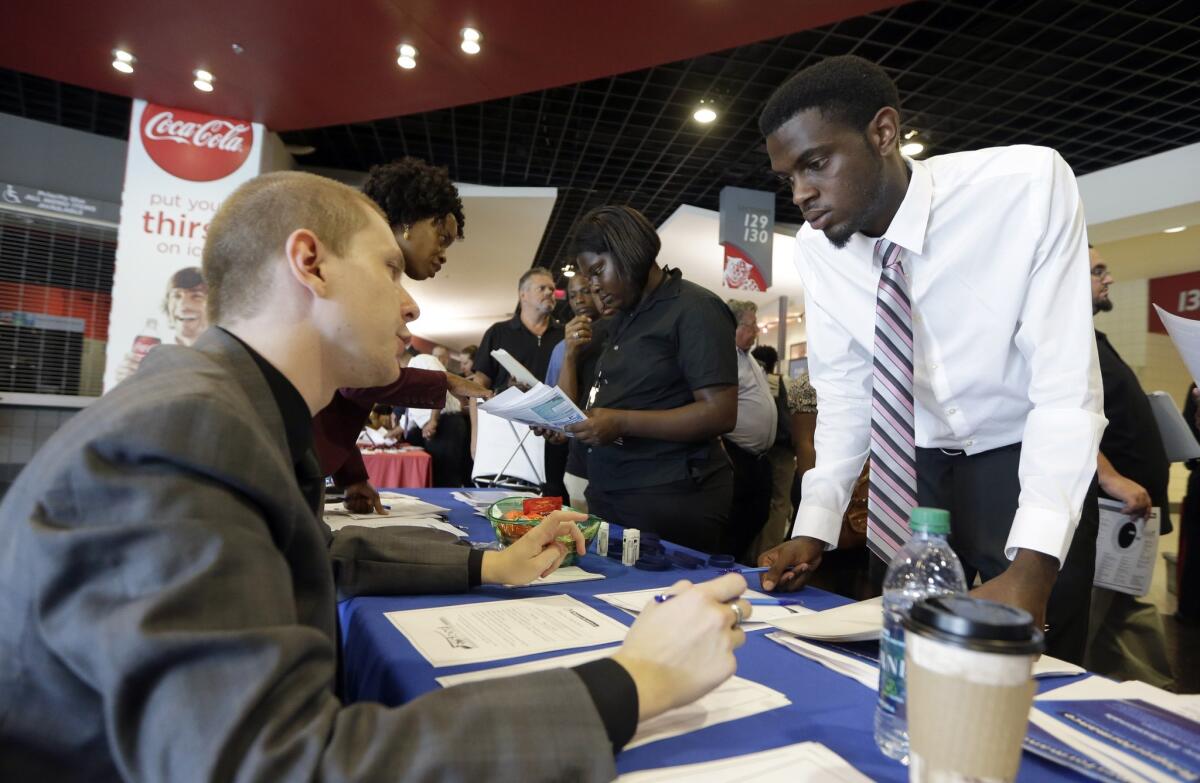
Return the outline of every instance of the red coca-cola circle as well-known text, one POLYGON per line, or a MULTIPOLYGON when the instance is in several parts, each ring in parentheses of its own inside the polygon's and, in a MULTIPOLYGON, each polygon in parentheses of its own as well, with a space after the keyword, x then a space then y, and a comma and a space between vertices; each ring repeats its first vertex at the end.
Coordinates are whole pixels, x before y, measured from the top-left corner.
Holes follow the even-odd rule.
POLYGON ((141 123, 141 141, 151 159, 164 170, 177 177, 192 181, 202 182, 218 180, 234 172, 245 162, 253 146, 254 134, 251 122, 151 104, 146 104, 141 123))

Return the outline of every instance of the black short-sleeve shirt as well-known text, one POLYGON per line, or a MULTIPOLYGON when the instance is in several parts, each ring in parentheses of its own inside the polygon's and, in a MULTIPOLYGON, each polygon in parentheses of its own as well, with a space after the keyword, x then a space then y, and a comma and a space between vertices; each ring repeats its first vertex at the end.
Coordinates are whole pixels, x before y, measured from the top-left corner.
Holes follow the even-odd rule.
POLYGON ((487 375, 492 381, 492 389, 498 393, 508 387, 512 380, 508 372, 490 355, 493 350, 504 349, 528 369, 537 379, 545 378, 553 348, 565 337, 563 324, 553 320, 541 336, 535 335, 526 328, 517 314, 508 320, 495 323, 488 328, 480 342, 473 366, 475 370, 487 375))
POLYGON ((1172 529, 1167 516, 1169 472, 1170 466, 1150 404, 1133 370, 1124 362, 1103 333, 1096 331, 1096 339, 1104 393, 1104 412, 1108 421, 1100 445, 1100 450, 1117 472, 1145 488, 1153 503, 1163 515, 1160 524, 1163 533, 1172 529))
MULTIPOLYGON (((706 387, 737 384, 737 358, 734 339, 736 324, 730 309, 715 294, 682 278, 680 271, 667 268, 665 280, 633 311, 616 313, 607 329, 608 341, 596 367, 595 394, 590 407, 632 410, 671 410, 694 402, 693 392, 706 387)), ((636 437, 623 437, 622 443, 591 447, 588 459, 588 480, 606 491, 653 486, 701 476, 725 464, 717 438, 692 444, 636 437)))

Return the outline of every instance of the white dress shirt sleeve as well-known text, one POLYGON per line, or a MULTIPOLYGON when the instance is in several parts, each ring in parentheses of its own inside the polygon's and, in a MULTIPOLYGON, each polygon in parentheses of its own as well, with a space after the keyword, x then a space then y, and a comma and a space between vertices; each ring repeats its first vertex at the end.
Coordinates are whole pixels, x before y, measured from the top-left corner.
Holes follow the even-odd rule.
MULTIPOLYGON (((1019 468, 1020 492, 1018 507, 1004 551, 1011 560, 1019 548, 1032 549, 1065 560, 1084 500, 1096 470, 1098 446, 1106 421, 1103 412, 1103 393, 1092 319, 1089 258, 1083 212, 1075 177, 1065 162, 1056 152, 1051 155, 1047 175, 1031 202, 1025 227, 1042 231, 1015 339, 1017 347, 1030 364, 1031 377, 1028 394, 1033 407, 1026 420, 1019 468)), ((1026 230, 1018 220, 1013 230, 1026 230)))
POLYGON ((816 391, 818 411, 815 434, 816 465, 804 474, 802 481, 802 497, 793 529, 793 536, 808 536, 825 541, 828 550, 835 548, 840 534, 842 520, 854 484, 868 455, 870 442, 870 428, 872 361, 854 341, 842 325, 808 296, 805 315, 808 336, 810 381, 816 391))

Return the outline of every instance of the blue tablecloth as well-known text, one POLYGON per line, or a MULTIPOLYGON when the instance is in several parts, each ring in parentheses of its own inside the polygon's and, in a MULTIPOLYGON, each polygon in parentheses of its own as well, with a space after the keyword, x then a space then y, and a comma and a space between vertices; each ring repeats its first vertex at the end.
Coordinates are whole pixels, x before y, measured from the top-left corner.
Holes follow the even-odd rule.
MULTIPOLYGON (((874 692, 762 637, 767 631, 750 632, 746 645, 737 652, 738 674, 784 693, 793 702, 790 706, 649 744, 620 754, 616 762, 619 772, 697 762, 753 752, 803 741, 817 741, 827 746, 874 781, 907 781, 907 768, 879 753, 873 741, 874 692)), ((345 694, 348 701, 372 701, 397 706, 439 687, 434 677, 566 654, 571 650, 487 663, 434 669, 383 616, 388 611, 565 593, 628 625, 630 616, 593 597, 597 594, 666 586, 683 577, 697 582, 717 575, 715 568, 650 572, 622 566, 621 562, 589 553, 579 563, 585 570, 604 573, 607 579, 541 588, 482 587, 468 594, 406 597, 359 597, 339 604, 343 640, 345 694)), ((450 521, 469 528, 472 541, 494 541, 489 524, 465 505, 453 499, 449 489, 404 490, 404 492, 451 509, 450 521)), ((1081 779, 1025 753, 1019 777, 1020 781, 1052 781, 1081 779)), ((796 594, 809 608, 820 610, 846 603, 848 599, 811 588, 796 594)), ((1070 681, 1060 678, 1040 687, 1055 687, 1070 681)), ((757 576, 750 576, 751 587, 757 587, 757 576)))

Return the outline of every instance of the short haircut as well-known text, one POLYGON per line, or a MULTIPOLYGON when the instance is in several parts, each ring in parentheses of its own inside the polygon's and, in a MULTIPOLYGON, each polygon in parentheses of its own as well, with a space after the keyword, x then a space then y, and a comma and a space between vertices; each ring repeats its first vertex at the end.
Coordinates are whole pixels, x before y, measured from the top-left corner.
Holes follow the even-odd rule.
POLYGON ((342 254, 355 234, 368 225, 370 212, 383 214, 372 201, 355 189, 330 179, 299 171, 280 171, 258 176, 241 185, 224 201, 210 224, 202 258, 203 276, 209 287, 207 310, 210 323, 218 324, 234 318, 251 316, 268 302, 263 290, 268 284, 270 267, 282 257, 287 237, 298 229, 309 229, 334 253, 342 254))
POLYGON ((778 354, 775 348, 767 345, 761 345, 754 348, 751 352, 751 356, 763 364, 767 373, 770 374, 774 373, 775 367, 778 362, 778 354))
POLYGON ((629 206, 605 206, 591 210, 581 218, 574 228, 570 255, 575 258, 584 253, 610 256, 620 280, 639 288, 644 288, 661 247, 661 241, 653 225, 643 214, 629 206))
POLYGON ((461 354, 469 358, 474 358, 478 350, 478 346, 473 344, 467 346, 461 350, 461 354))
POLYGON ((382 208, 390 227, 410 226, 417 221, 454 215, 458 224, 457 238, 464 237, 465 218, 461 197, 446 168, 433 166, 415 157, 405 157, 393 162, 374 166, 369 171, 363 192, 382 208))
POLYGON ((767 102, 759 118, 759 129, 763 136, 769 136, 798 114, 812 108, 817 108, 825 118, 845 124, 857 130, 864 130, 880 109, 889 106, 899 110, 899 96, 895 85, 882 68, 860 57, 849 55, 828 58, 802 70, 776 89, 767 102))
POLYGON ((546 276, 550 278, 553 285, 554 277, 550 270, 541 266, 534 266, 521 275, 518 284, 518 292, 523 291, 529 279, 536 276, 546 276))
POLYGON ((743 314, 750 313, 757 317, 757 306, 754 302, 743 300, 730 299, 726 302, 734 316, 736 322, 740 327, 743 314))

